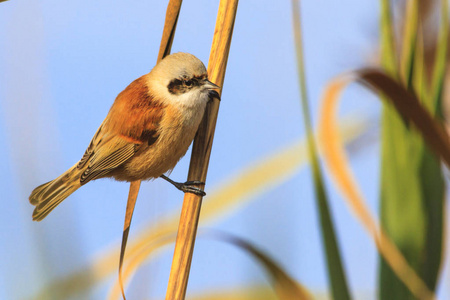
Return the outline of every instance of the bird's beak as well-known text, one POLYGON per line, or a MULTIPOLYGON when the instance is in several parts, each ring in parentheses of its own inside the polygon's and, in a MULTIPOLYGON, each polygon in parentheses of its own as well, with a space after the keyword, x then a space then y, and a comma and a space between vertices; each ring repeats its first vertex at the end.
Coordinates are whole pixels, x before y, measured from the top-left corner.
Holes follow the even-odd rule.
POLYGON ((219 100, 219 101, 221 100, 220 95, 217 91, 213 90, 215 89, 219 89, 221 88, 217 85, 213 83, 207 79, 205 79, 204 82, 204 87, 208 89, 209 89, 209 95, 211 99, 215 98, 219 100))
POLYGON ((204 79, 204 87, 208 89, 218 89, 221 88, 217 85, 213 83, 207 79, 204 79))
POLYGON ((209 90, 209 94, 210 100, 211 100, 215 98, 219 100, 220 102, 221 100, 220 95, 217 91, 213 90, 209 90))

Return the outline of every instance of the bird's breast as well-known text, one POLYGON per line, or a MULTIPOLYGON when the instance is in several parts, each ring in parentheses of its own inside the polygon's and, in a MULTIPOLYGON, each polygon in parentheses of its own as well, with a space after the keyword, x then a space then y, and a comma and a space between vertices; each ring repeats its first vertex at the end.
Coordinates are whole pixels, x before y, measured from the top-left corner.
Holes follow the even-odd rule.
POLYGON ((138 152, 125 164, 123 169, 126 177, 116 179, 129 181, 138 180, 143 180, 151 178, 155 178, 173 169, 178 161, 185 155, 196 133, 203 116, 206 106, 206 102, 195 107, 177 107, 169 105, 165 108, 164 114, 159 124, 158 132, 159 136, 155 143, 149 145, 143 144, 138 152))

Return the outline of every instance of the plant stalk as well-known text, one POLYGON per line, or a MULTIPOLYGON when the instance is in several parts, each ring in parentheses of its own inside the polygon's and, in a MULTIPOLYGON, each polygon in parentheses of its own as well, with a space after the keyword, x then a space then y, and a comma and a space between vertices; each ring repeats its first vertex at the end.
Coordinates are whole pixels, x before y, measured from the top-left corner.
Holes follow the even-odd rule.
MULTIPOLYGON (((184 299, 186 292, 192 258, 202 201, 202 197, 191 193, 185 193, 183 204, 178 230, 173 259, 166 296, 166 299, 184 299)), ((220 0, 219 7, 208 67, 209 80, 223 87, 225 73, 237 9, 238 0, 220 0)), ((218 113, 219 103, 218 99, 215 99, 207 105, 204 117, 201 123, 194 141, 188 177, 188 180, 199 180, 205 183, 207 173, 214 134, 218 113)), ((201 189, 205 186, 199 186, 201 189)))

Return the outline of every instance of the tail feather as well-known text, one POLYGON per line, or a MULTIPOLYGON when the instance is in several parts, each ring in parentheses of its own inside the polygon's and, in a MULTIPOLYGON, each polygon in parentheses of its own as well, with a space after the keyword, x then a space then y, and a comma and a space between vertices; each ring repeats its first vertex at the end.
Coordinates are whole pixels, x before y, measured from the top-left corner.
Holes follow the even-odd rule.
POLYGON ((83 171, 77 169, 76 165, 54 180, 41 185, 34 189, 29 198, 30 203, 36 206, 33 212, 33 220, 40 221, 46 217, 54 208, 75 191, 81 186, 80 181, 80 176, 83 171))

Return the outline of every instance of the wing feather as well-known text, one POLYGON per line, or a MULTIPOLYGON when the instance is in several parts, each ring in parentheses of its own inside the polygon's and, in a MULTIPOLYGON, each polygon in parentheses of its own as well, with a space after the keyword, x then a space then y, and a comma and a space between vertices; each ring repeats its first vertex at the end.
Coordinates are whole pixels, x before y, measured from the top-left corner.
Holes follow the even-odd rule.
POLYGON ((115 136, 106 143, 101 143, 96 147, 92 153, 88 166, 82 174, 79 182, 83 185, 91 180, 99 178, 105 175, 125 162, 135 154, 138 148, 137 144, 130 143, 119 136, 115 136))
POLYGON ((131 83, 125 90, 118 95, 105 120, 99 128, 93 138, 89 146, 77 166, 78 169, 86 168, 82 174, 79 182, 83 185, 90 181, 104 176, 121 165, 133 156, 137 151, 140 145, 145 144, 150 146, 158 141, 160 122, 163 116, 165 106, 162 102, 154 100, 146 85, 146 80, 144 75, 131 83))

